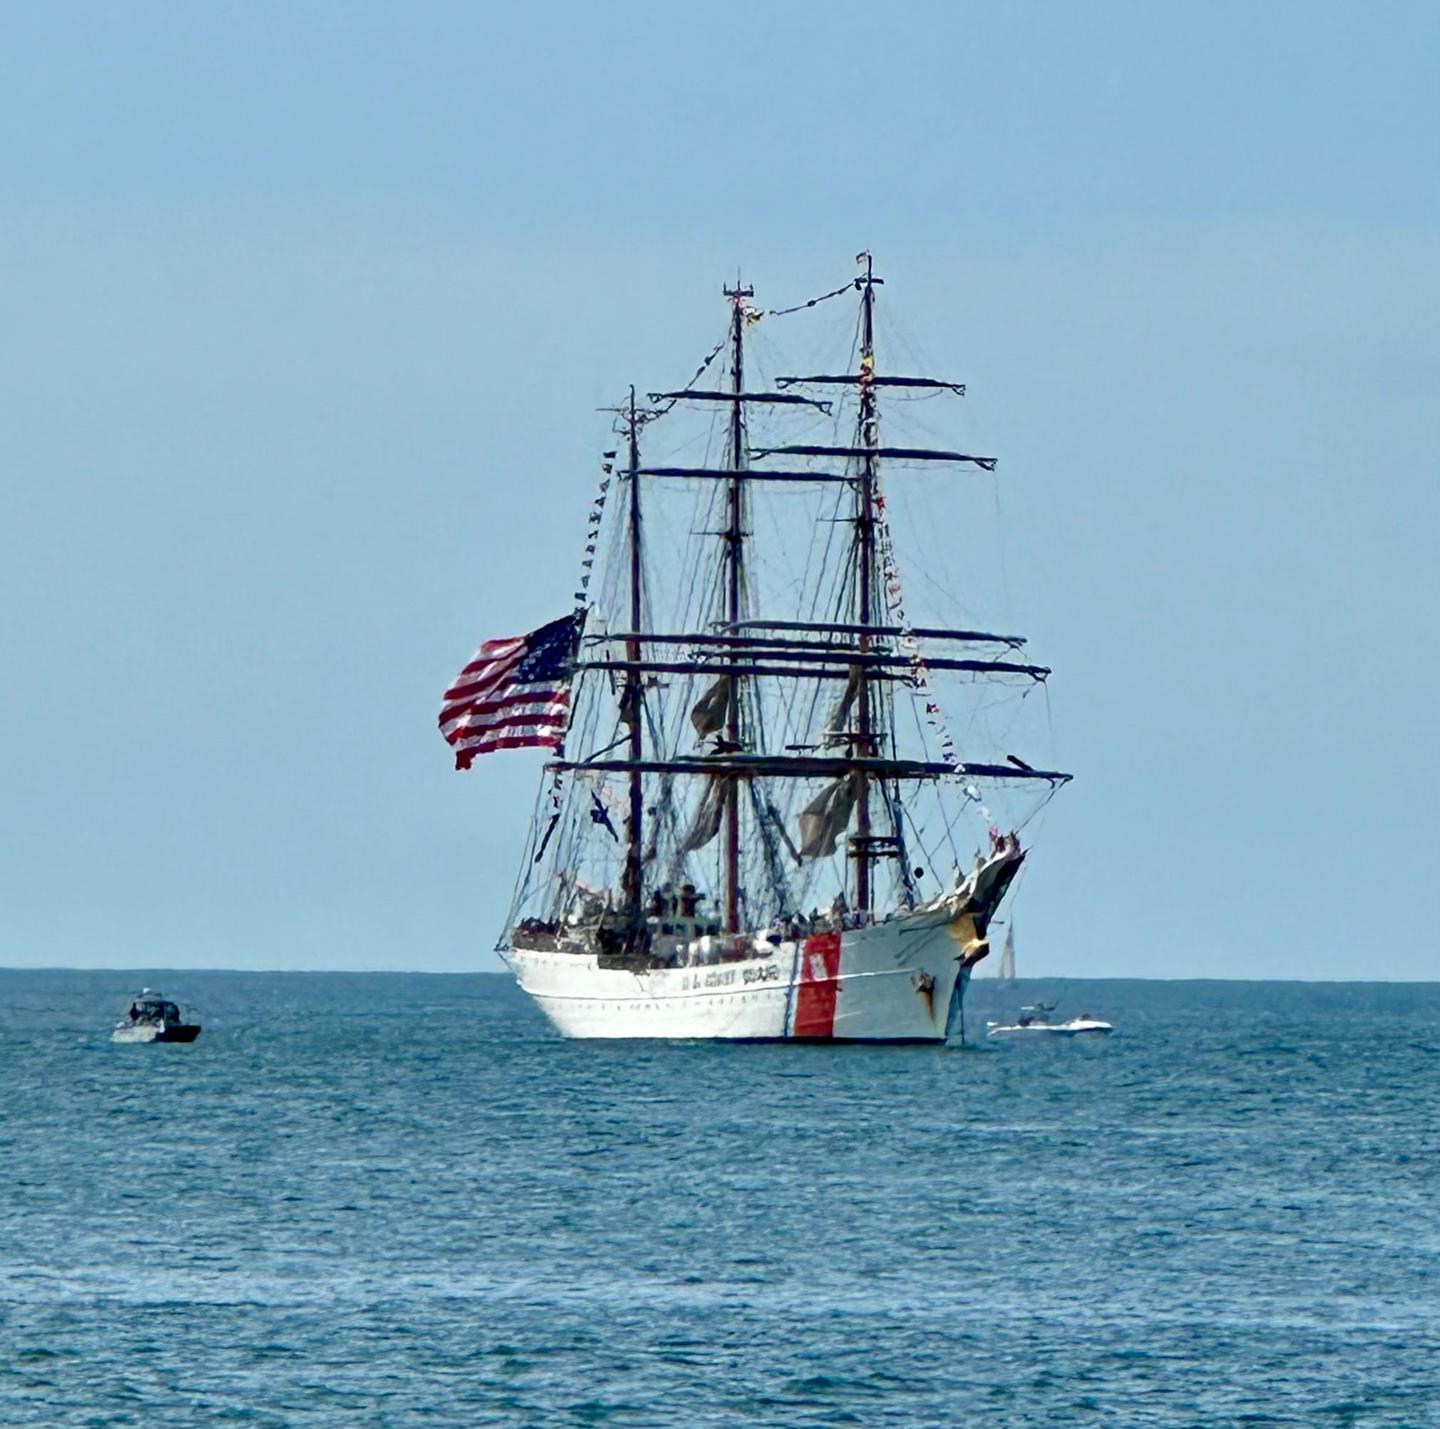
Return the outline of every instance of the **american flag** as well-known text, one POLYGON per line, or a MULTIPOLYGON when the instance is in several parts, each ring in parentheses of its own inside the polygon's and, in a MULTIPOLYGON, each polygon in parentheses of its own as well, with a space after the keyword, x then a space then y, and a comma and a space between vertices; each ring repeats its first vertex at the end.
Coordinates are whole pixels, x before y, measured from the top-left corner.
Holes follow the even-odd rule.
POLYGON ((457 769, 468 769, 476 755, 502 749, 529 746, 560 748, 569 712, 569 684, 582 621, 577 612, 524 635, 484 643, 446 691, 439 718, 439 729, 455 751, 457 769))

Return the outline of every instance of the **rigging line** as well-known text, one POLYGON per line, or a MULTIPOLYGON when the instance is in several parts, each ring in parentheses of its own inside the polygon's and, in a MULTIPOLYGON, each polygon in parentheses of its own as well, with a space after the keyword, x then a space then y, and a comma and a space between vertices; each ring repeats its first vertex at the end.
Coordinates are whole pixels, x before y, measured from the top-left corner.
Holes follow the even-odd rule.
POLYGON ((893 309, 887 306, 879 314, 877 323, 885 340, 887 349, 893 348, 899 350, 903 358, 911 364, 910 370, 919 373, 934 371, 938 368, 912 339, 907 325, 899 321, 893 309))
POLYGON ((903 805, 896 795, 895 786, 883 780, 876 780, 880 798, 888 823, 893 831, 892 837, 895 845, 894 871, 890 879, 890 892, 893 897, 902 892, 912 905, 914 901, 914 882, 904 834, 903 805))
POLYGON ((1049 742, 1049 750, 1053 753, 1055 747, 1054 738, 1053 713, 1047 684, 1045 691, 1045 698, 1047 729, 1047 735, 1049 742))
MULTIPOLYGON (((757 749, 766 747, 768 733, 767 729, 763 694, 759 687, 760 681, 746 682, 750 688, 745 692, 751 708, 749 726, 750 746, 757 749)), ((752 610, 755 604, 751 590, 752 570, 747 568, 742 575, 742 601, 746 610, 752 610)))
MULTIPOLYGON (((628 731, 621 734, 608 745, 586 756, 587 759, 596 759, 616 748, 628 739, 628 731)), ((620 722, 617 718, 616 728, 619 728, 620 722)))
MULTIPOLYGON (((815 618, 824 595, 824 574, 830 563, 831 553, 839 528, 838 516, 846 498, 845 489, 837 487, 831 504, 830 519, 821 518, 825 527, 824 542, 817 541, 818 534, 813 527, 807 547, 805 564, 801 574, 800 590, 804 592, 809 586, 812 569, 814 569, 815 583, 808 614, 811 619, 815 618), (817 544, 821 547, 817 561, 817 544)), ((810 692, 809 708, 803 726, 794 731, 795 738, 805 738, 814 724, 816 712, 824 692, 817 688, 810 692)))
POLYGON ((940 809, 946 842, 950 851, 954 867, 958 873, 964 866, 960 849, 956 839, 956 827, 959 819, 951 811, 949 807, 942 804, 940 809))
MULTIPOLYGON (((893 308, 886 305, 877 315, 877 324, 885 341, 887 351, 893 345, 911 365, 909 370, 920 373, 938 370, 941 365, 932 361, 923 344, 910 330, 908 324, 899 320, 893 308)), ((921 400, 947 395, 943 389, 924 393, 904 394, 897 392, 891 396, 907 402, 921 400)), ((963 387, 967 384, 957 384, 963 387)))
MULTIPOLYGON (((704 548, 708 541, 699 533, 712 527, 721 495, 719 485, 707 489, 700 505, 705 506, 702 518, 692 529, 688 544, 695 558, 687 563, 689 574, 680 595, 682 620, 692 624, 702 610, 708 611, 718 599, 722 574, 718 564, 711 570, 711 562, 704 548)), ((695 681, 693 677, 678 680, 671 686, 679 697, 671 701, 663 741, 657 741, 657 746, 678 753, 687 727, 688 717, 696 696, 695 681)))
MULTIPOLYGON (((662 831, 667 840, 678 848, 679 832, 673 779, 665 778, 661 782, 660 791, 652 807, 651 834, 644 856, 646 865, 653 865, 659 860, 662 831)), ((670 882, 677 882, 676 874, 684 860, 685 856, 673 851, 667 869, 667 876, 670 882)))
MULTIPOLYGON (((696 602, 702 583, 708 579, 708 539, 704 533, 710 531, 718 519, 718 507, 722 494, 718 485, 702 488, 704 495, 694 506, 695 520, 687 538, 685 567, 690 573, 686 588, 680 592, 682 617, 688 622, 699 612, 696 602)), ((704 455, 708 465, 716 434, 717 414, 712 414, 704 455)), ((702 604, 708 606, 710 598, 708 590, 699 597, 702 604)))
POLYGON ((910 657, 917 695, 926 702, 926 717, 933 719, 943 758, 949 759, 957 764, 957 772, 963 772, 963 766, 947 729, 937 696, 930 682, 927 666, 905 610, 903 594, 887 506, 882 498, 879 502, 878 527, 881 571, 885 584, 885 598, 892 620, 901 630, 898 646, 910 657))
MULTIPOLYGON (((728 333, 714 347, 697 368, 694 374, 688 382, 684 384, 684 389, 693 388, 694 384, 707 370, 726 345, 728 338, 728 333)), ((679 397, 669 401, 667 405, 653 409, 652 421, 667 414, 677 405, 679 397)))
MULTIPOLYGON (((700 607, 708 609, 718 587, 718 574, 707 571, 710 564, 705 548, 708 543, 703 534, 713 526, 721 493, 718 486, 705 488, 703 497, 691 508, 695 517, 686 540, 687 557, 681 568, 689 573, 677 594, 683 623, 691 624, 700 607)), ((678 751, 686 715, 693 700, 693 681, 685 681, 685 697, 675 702, 670 714, 671 725, 664 729, 660 747, 678 751)), ((713 415, 707 441, 707 457, 715 436, 713 415)))
POLYGON ((920 827, 915 817, 908 808, 902 806, 902 816, 910 825, 915 842, 925 859, 925 866, 943 891, 945 884, 938 870, 932 846, 926 842, 925 830, 920 827))
MULTIPOLYGON (((815 589, 807 615, 813 622, 821 610, 821 601, 828 597, 823 585, 825 570, 831 568, 831 554, 842 525, 841 509, 847 504, 848 494, 838 487, 831 505, 831 515, 825 523, 825 542, 815 574, 815 589)), ((854 577, 854 560, 847 557, 837 574, 837 583, 828 594, 832 619, 837 619, 846 613, 851 600, 854 577)), ((825 691, 817 689, 811 691, 806 727, 814 730, 816 710, 825 691)), ((815 547, 815 537, 813 533, 805 562, 807 577, 815 547)), ((852 529, 848 541, 853 552, 856 533, 852 529)))
POLYGON ((838 288, 832 291, 791 307, 785 309, 765 311, 762 316, 767 317, 788 315, 814 307, 823 302, 834 298, 853 290, 859 286, 859 280, 851 279, 838 288))
MULTIPOLYGON (((956 867, 960 867, 960 854, 954 835, 954 821, 944 800, 937 799, 938 810, 944 831, 944 835, 956 867)), ((920 738, 922 750, 929 754, 931 746, 921 719, 919 703, 912 699, 910 702, 911 710, 920 738)), ((910 815, 911 825, 917 831, 917 839, 921 834, 913 815, 910 815)), ((927 856, 933 869, 934 861, 933 853, 926 847, 927 856)))
POLYGON ((770 886, 771 896, 776 902, 775 916, 779 916, 788 910, 791 900, 791 893, 780 856, 774 828, 765 816, 761 789, 757 787, 760 781, 752 781, 748 792, 752 810, 752 819, 761 839, 764 865, 763 873, 770 886))
MULTIPOLYGON (((506 931, 513 927, 520 905, 527 894, 529 881, 533 866, 532 851, 541 822, 540 811, 550 781, 542 778, 532 811, 529 837, 525 851, 525 856, 513 887, 505 924, 506 931)), ((501 941, 506 936, 502 932, 501 941)))
POLYGON ((1046 807, 1059 791, 1060 785, 1055 785, 1049 791, 1034 810, 1020 823, 1019 828, 1023 829, 1034 819, 1043 812, 1046 807))
POLYGON ((920 828, 915 815, 907 809, 907 815, 921 847, 925 853, 928 864, 942 890, 946 887, 946 878, 942 872, 946 850, 953 870, 958 874, 960 866, 960 856, 943 808, 937 808, 934 812, 939 814, 941 828, 938 837, 932 842, 929 836, 929 824, 920 828))
POLYGON ((1000 484, 997 476, 991 475, 994 498, 997 554, 999 562, 1003 605, 1002 613, 1008 621, 1013 608, 1008 577, 1007 547, 1005 522, 1002 517, 1000 484))
MULTIPOLYGON (((820 534, 813 525, 807 546, 805 564, 801 574, 800 590, 802 594, 810 588, 811 575, 813 566, 815 583, 808 614, 813 617, 819 602, 824 573, 829 561, 830 548, 838 527, 832 522, 827 522, 824 529, 824 541, 820 541, 820 534), (817 545, 820 548, 817 561, 817 545)), ((808 728, 813 722, 821 691, 815 689, 810 692, 809 709, 802 717, 803 721, 794 731, 796 738, 805 738, 808 728)), ((797 689, 797 701, 800 693, 797 689)))

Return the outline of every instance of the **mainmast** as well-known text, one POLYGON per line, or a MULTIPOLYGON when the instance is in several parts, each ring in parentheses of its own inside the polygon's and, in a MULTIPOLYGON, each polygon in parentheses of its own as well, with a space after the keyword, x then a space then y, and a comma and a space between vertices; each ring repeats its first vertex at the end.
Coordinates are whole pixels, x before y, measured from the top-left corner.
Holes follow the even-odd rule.
MULTIPOLYGON (((737 279, 736 287, 723 289, 732 306, 731 339, 731 391, 729 441, 729 466, 732 473, 728 486, 726 545, 725 619, 732 629, 742 618, 744 542, 743 470, 745 455, 743 340, 747 299, 753 296, 753 286, 742 286, 737 279)), ((728 933, 737 932, 740 924, 739 845, 739 780, 727 779, 724 796, 723 842, 723 930, 728 933)), ((741 750, 741 677, 737 670, 744 657, 738 652, 731 657, 731 672, 728 678, 724 738, 727 751, 733 754, 741 750)))
POLYGON ((639 765, 643 757, 642 712, 642 654, 639 634, 643 629, 640 483, 639 478, 640 463, 638 437, 639 421, 633 384, 623 416, 627 426, 629 495, 627 540, 629 567, 630 638, 626 643, 627 665, 622 700, 623 717, 628 723, 628 816, 626 824, 626 856, 622 890, 623 905, 630 922, 633 938, 643 929, 642 851, 643 847, 643 772, 639 765))
MULTIPOLYGON (((871 649, 870 627, 877 623, 874 608, 875 560, 875 490, 878 419, 873 381, 874 358, 873 309, 875 279, 870 253, 864 253, 865 275, 857 281, 861 294, 861 333, 860 337, 858 446, 863 450, 856 500, 855 582, 857 594, 857 621, 862 630, 857 642, 863 655, 871 649)), ((860 769, 854 775, 856 786, 856 833, 851 850, 855 865, 855 911, 868 918, 873 900, 871 869, 873 854, 870 802, 870 776, 860 769)), ((877 754, 871 686, 873 670, 862 662, 853 669, 858 694, 855 752, 859 759, 873 759, 877 754)))

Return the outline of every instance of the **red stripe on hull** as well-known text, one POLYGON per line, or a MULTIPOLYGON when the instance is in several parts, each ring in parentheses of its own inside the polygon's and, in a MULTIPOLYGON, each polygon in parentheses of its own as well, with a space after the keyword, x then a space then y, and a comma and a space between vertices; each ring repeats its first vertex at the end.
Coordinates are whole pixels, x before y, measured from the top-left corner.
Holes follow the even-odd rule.
POLYGON ((841 936, 838 931, 810 936, 804 942, 801 961, 801 979, 797 988, 792 1038, 833 1038, 841 949, 841 936))

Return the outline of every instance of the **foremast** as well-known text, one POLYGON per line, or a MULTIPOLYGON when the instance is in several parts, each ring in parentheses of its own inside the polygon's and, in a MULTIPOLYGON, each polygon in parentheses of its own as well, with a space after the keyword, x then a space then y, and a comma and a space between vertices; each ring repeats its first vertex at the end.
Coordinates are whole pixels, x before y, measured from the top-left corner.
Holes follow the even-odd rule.
MULTIPOLYGON (((870 628, 876 623, 873 601, 875 581, 875 501, 876 459, 873 453, 878 446, 878 415, 872 378, 874 365, 873 292, 876 282, 870 253, 865 252, 865 274, 859 280, 861 295, 858 444, 864 451, 856 494, 855 580, 861 633, 856 642, 862 655, 872 652, 870 628)), ((870 778, 865 770, 856 770, 856 834, 849 849, 855 867, 854 898, 856 912, 864 919, 871 915, 873 899, 871 868, 875 852, 871 832, 870 778)), ((856 753, 862 758, 876 758, 875 709, 872 693, 874 668, 863 662, 854 667, 852 677, 857 687, 856 753)))

